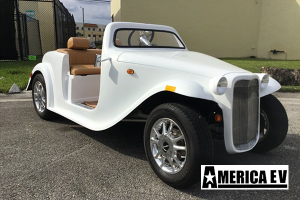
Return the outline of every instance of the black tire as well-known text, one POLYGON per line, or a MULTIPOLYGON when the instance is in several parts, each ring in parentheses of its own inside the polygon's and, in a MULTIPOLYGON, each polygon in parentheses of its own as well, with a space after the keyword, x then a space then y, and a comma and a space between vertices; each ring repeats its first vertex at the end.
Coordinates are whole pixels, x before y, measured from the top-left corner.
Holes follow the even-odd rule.
POLYGON ((211 134, 207 124, 205 120, 195 112, 189 108, 185 106, 179 104, 171 103, 167 103, 159 106, 154 109, 150 114, 146 123, 144 133, 144 146, 147 158, 152 168, 158 177, 170 186, 179 188, 187 187, 196 183, 200 181, 201 165, 208 165, 212 163, 213 157, 213 146, 211 134), (150 146, 150 136, 153 125, 161 118, 168 118, 172 120, 177 123, 180 127, 183 133, 185 138, 185 142, 187 150, 187 154, 184 166, 182 168, 178 173, 172 174, 167 173, 160 168, 153 157, 152 152, 150 146))
POLYGON ((41 74, 37 74, 34 78, 32 82, 32 97, 35 110, 39 117, 45 120, 47 120, 51 119, 55 117, 55 113, 47 109, 47 98, 46 87, 43 75, 41 74), (37 107, 36 102, 35 104, 34 89, 36 82, 40 82, 43 87, 45 95, 45 109, 42 111, 40 111, 37 107))
POLYGON ((266 127, 266 131, 263 137, 261 137, 258 143, 253 149, 252 151, 255 152, 260 153, 264 153, 276 148, 277 147, 283 142, 287 134, 288 128, 288 118, 285 110, 283 106, 279 100, 275 97, 272 95, 268 95, 266 96, 261 98, 260 104, 261 112, 260 120, 261 126, 260 125, 261 133, 266 127))

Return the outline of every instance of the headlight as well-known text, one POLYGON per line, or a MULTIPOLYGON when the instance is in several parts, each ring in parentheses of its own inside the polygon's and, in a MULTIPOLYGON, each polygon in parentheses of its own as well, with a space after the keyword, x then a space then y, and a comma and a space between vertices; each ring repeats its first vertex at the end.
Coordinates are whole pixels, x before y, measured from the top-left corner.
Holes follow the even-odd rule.
POLYGON ((227 89, 227 83, 228 85, 227 80, 225 77, 222 77, 219 81, 217 85, 217 91, 216 89, 217 94, 221 95, 225 93, 227 89))
POLYGON ((209 87, 210 91, 217 95, 221 95, 225 93, 227 89, 228 86, 228 82, 226 78, 224 77, 214 77, 210 82, 209 87))
POLYGON ((268 75, 264 75, 261 80, 261 87, 262 89, 266 88, 269 82, 269 76, 268 75))

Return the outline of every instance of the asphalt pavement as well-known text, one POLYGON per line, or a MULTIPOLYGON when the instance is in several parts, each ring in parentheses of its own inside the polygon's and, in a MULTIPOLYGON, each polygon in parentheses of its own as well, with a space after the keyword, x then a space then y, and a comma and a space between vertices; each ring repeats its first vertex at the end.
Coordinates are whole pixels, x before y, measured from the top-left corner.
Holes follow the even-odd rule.
POLYGON ((300 93, 275 93, 283 104, 287 111, 289 119, 289 129, 287 138, 280 147, 266 154, 247 153, 230 155, 225 150, 224 142, 219 140, 214 141, 215 155, 214 164, 225 165, 242 165, 246 164, 255 165, 289 165, 289 191, 201 191, 198 184, 186 189, 175 189, 165 184, 156 176, 147 162, 143 147, 143 123, 129 123, 122 122, 105 131, 94 132, 76 124, 62 117, 58 117, 51 121, 45 121, 39 118, 35 112, 29 93, 23 93, 19 95, 6 95, 0 94, 0 199, 116 199, 245 199, 300 199, 300 124, 300 93))

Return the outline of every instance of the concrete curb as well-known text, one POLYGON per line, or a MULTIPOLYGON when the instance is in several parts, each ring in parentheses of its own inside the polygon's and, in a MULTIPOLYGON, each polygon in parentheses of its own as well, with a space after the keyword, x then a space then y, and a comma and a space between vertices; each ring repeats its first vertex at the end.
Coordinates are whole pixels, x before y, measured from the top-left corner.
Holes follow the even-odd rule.
POLYGON ((17 93, 9 94, 0 93, 0 98, 1 100, 6 99, 31 99, 32 97, 32 91, 24 91, 26 90, 22 91, 21 93, 17 93))

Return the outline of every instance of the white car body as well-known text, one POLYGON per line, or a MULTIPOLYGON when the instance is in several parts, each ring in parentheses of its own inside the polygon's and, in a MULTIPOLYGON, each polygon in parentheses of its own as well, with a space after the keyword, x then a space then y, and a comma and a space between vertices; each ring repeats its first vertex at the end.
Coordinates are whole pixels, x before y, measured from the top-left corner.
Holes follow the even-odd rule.
MULTIPOLYGON (((114 38, 114 34, 117 29, 124 28, 152 29, 173 32, 182 40, 174 28, 166 26, 135 23, 117 22, 109 24, 106 28, 103 42, 102 53, 102 60, 109 59, 101 63, 101 75, 75 76, 70 74, 69 59, 69 55, 55 51, 48 52, 44 56, 42 62, 34 67, 32 74, 39 72, 44 76, 45 82, 47 89, 47 108, 52 111, 69 119, 89 129, 96 131, 104 130, 111 127, 125 118, 141 104, 150 97, 160 92, 167 91, 169 86, 177 88, 173 92, 184 96, 202 99, 216 102, 222 110, 224 122, 224 137, 226 149, 229 153, 238 153, 250 150, 254 145, 247 149, 241 150, 234 147, 232 133, 232 112, 233 92, 234 84, 239 80, 248 80, 257 79, 260 85, 263 74, 255 74, 232 65, 207 55, 190 51, 186 48, 182 49, 160 48, 161 49, 151 48, 120 48, 115 46, 113 42, 114 38), (222 95, 218 95, 214 92, 217 82, 222 77, 226 77, 228 84, 226 92, 222 95), (84 101, 98 101, 97 107, 92 109, 79 105, 84 101), (126 69, 133 69, 135 74, 128 74, 126 69)), ((280 89, 280 84, 270 77, 267 88, 262 89, 260 86, 259 97, 270 94, 280 89)), ((29 80, 28 88, 30 89, 31 80, 29 80)), ((255 144, 258 140, 258 135, 255 142, 255 144)), ((259 122, 257 131, 259 131, 259 122)))

